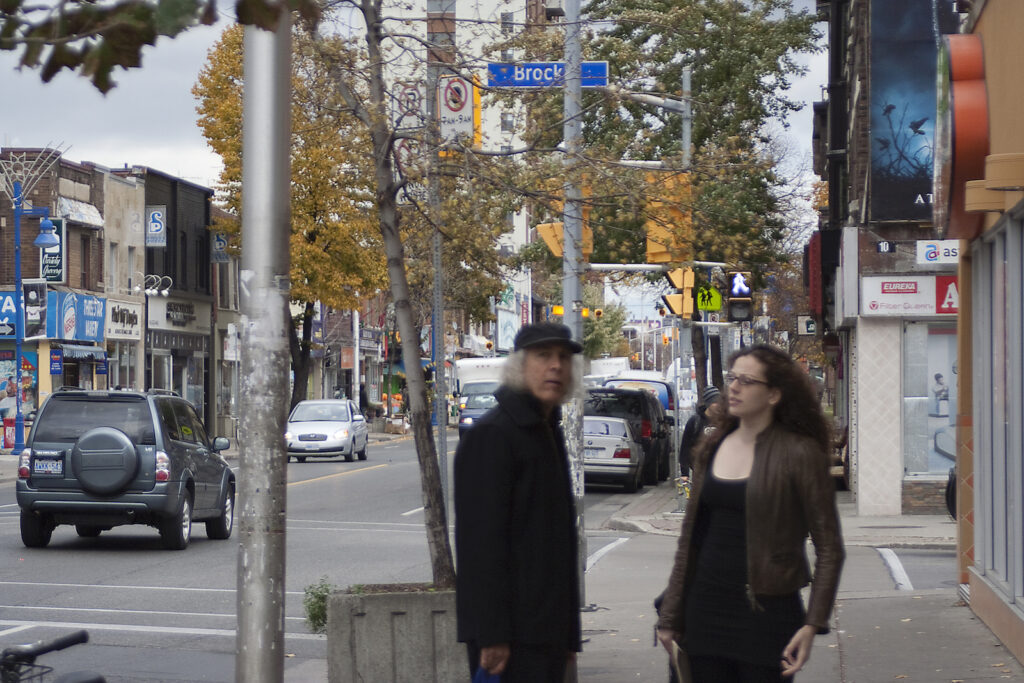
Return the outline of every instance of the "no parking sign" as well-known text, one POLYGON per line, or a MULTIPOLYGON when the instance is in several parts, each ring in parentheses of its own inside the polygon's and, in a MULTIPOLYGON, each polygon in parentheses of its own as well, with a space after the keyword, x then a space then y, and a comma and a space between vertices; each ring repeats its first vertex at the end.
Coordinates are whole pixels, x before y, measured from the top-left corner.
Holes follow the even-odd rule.
POLYGON ((479 145, 480 113, 479 92, 468 79, 457 76, 448 75, 438 78, 438 101, 440 132, 444 140, 455 140, 461 138, 469 138, 471 145, 479 145))

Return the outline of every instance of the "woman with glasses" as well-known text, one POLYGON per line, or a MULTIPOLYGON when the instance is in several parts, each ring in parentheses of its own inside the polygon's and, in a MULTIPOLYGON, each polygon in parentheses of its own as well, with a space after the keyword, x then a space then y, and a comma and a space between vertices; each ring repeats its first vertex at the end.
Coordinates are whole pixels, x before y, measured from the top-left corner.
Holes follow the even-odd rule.
POLYGON ((791 680, 807 661, 815 634, 827 633, 844 554, 835 498, 835 487, 829 472, 829 429, 809 377, 785 352, 765 344, 742 349, 730 358, 730 371, 726 376, 727 412, 718 418, 716 428, 694 453, 692 486, 675 560, 657 622, 658 640, 672 653, 678 643, 688 660, 689 672, 683 667, 683 678, 698 683, 761 683, 791 680), (804 547, 808 534, 815 546, 815 561, 812 573, 804 547), (810 591, 806 609, 799 591, 809 583, 810 591))

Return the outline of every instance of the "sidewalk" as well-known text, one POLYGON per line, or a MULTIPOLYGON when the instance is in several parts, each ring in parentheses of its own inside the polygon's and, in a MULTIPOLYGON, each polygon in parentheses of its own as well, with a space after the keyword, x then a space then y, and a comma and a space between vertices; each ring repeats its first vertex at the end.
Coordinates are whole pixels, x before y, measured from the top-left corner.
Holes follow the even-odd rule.
MULTIPOLYGON (((817 637, 810 661, 796 678, 799 683, 877 683, 895 680, 928 683, 943 681, 1024 680, 1023 668, 961 600, 956 587, 933 590, 899 591, 877 547, 955 548, 956 525, 944 516, 858 517, 848 494, 841 493, 839 505, 847 551, 831 633, 817 637)), ((663 589, 673 560, 681 515, 676 513, 675 489, 666 484, 645 491, 609 520, 606 526, 628 539, 601 556, 588 572, 585 601, 593 609, 582 616, 586 644, 578 662, 580 683, 658 682, 667 680, 667 657, 662 649, 652 647, 655 616, 651 600, 663 589)))

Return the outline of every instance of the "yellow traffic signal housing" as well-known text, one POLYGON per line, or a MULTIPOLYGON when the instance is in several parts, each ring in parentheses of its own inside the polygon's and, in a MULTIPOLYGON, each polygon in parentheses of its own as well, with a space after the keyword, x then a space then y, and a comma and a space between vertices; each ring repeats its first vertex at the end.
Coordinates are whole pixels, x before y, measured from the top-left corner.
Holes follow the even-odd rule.
POLYGON ((691 191, 689 175, 673 172, 669 174, 652 172, 647 175, 647 182, 655 186, 651 194, 660 198, 648 202, 646 209, 647 216, 645 226, 647 238, 646 255, 648 263, 666 263, 692 260, 692 251, 693 229, 690 209, 691 191))
POLYGON ((692 317, 693 313, 693 300, 692 295, 688 296, 680 293, 663 295, 662 299, 667 309, 673 314, 688 319, 692 317))
MULTIPOLYGON (((540 223, 535 228, 553 255, 558 258, 563 258, 563 222, 540 223)), ((594 244, 592 230, 585 218, 582 228, 582 255, 587 260, 592 253, 594 244)), ((584 209, 584 216, 588 214, 590 210, 584 209)))
POLYGON ((564 309, 562 305, 553 305, 551 309, 551 315, 556 316, 564 316, 564 309))
POLYGON ((663 300, 670 311, 676 315, 688 319, 692 317, 694 308, 693 289, 695 282, 695 275, 692 268, 676 268, 665 273, 666 278, 674 289, 679 290, 677 294, 670 294, 663 296, 663 300))
POLYGON ((692 268, 676 268, 665 273, 665 276, 674 289, 681 290, 692 289, 695 282, 695 275, 692 268))
POLYGON ((594 311, 594 315, 596 319, 598 319, 602 318, 603 314, 603 309, 597 307, 594 311))

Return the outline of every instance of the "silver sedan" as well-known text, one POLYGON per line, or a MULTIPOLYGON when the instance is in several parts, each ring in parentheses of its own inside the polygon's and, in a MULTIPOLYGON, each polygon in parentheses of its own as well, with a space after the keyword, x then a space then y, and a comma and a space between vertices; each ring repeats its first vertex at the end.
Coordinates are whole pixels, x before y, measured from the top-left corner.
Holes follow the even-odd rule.
POLYGON ((367 460, 368 429, 366 421, 352 401, 341 399, 304 400, 297 404, 288 418, 286 430, 287 453, 289 461, 293 456, 301 463, 308 457, 343 457, 351 463, 357 455, 360 460, 367 460))
POLYGON ((626 492, 633 493, 642 487, 643 450, 637 440, 629 423, 623 418, 596 416, 585 416, 583 427, 584 457, 584 475, 587 482, 601 483, 612 482, 621 484, 626 492))

